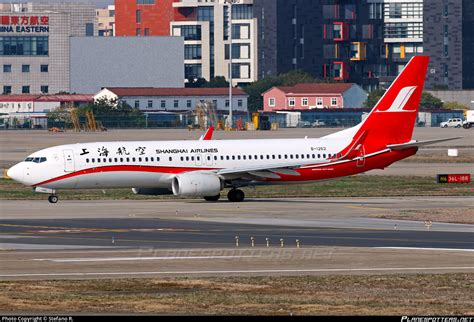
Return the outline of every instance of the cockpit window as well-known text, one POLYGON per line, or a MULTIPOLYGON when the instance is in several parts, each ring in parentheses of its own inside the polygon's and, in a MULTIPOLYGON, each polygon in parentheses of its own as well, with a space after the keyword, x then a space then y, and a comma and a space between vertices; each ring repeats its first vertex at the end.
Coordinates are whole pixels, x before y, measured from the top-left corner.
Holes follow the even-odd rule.
POLYGON ((39 157, 31 158, 33 157, 29 157, 24 160, 26 162, 42 163, 47 161, 47 158, 45 157, 39 157))

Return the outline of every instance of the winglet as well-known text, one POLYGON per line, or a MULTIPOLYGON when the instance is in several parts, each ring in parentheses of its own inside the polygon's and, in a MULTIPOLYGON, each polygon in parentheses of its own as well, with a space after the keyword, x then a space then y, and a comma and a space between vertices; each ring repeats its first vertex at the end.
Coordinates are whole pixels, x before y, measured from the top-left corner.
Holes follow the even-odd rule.
POLYGON ((212 136, 214 131, 214 127, 212 126, 210 127, 209 127, 204 135, 200 137, 199 141, 203 141, 212 140, 212 136))

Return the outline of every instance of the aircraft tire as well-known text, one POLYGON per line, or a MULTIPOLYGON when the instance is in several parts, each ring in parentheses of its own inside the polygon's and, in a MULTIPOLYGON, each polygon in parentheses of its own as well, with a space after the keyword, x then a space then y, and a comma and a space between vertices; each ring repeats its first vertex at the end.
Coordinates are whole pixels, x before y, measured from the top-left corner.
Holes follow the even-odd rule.
POLYGON ((204 200, 212 202, 213 200, 214 202, 219 200, 220 198, 220 194, 219 194, 215 196, 208 196, 204 197, 204 200))
POLYGON ((239 189, 233 189, 229 191, 228 196, 228 200, 231 202, 240 202, 244 201, 245 197, 245 195, 243 191, 239 189))
POLYGON ((48 200, 49 202, 54 204, 58 202, 59 199, 58 196, 52 195, 48 197, 48 200))

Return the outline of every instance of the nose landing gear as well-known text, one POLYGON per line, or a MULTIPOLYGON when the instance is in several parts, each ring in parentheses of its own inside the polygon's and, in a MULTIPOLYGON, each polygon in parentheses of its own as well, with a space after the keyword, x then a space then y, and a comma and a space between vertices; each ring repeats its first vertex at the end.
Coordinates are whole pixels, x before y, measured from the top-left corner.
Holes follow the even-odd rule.
POLYGON ((48 198, 48 200, 49 202, 54 204, 58 202, 59 199, 57 195, 50 195, 48 198))

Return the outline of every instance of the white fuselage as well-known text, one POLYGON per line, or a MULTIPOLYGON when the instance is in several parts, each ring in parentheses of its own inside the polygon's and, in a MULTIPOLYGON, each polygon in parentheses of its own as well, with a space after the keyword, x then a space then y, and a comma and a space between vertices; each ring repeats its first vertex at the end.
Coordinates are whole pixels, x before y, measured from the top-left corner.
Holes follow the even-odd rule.
POLYGON ((25 185, 54 189, 75 188, 87 188, 158 187, 169 188, 173 177, 178 173, 201 170, 237 168, 244 166, 271 166, 292 162, 303 162, 308 164, 325 162, 334 154, 340 151, 351 142, 347 139, 327 139, 301 139, 198 141, 150 141, 104 142, 64 145, 45 149, 32 154, 24 161, 14 166, 9 172, 25 185), (35 158, 47 158, 42 162, 34 162, 35 158))

